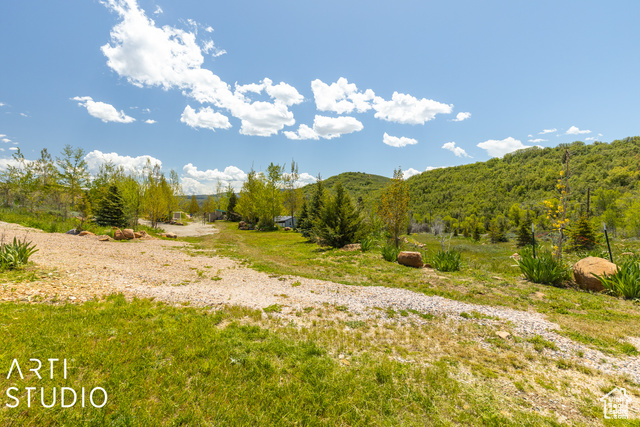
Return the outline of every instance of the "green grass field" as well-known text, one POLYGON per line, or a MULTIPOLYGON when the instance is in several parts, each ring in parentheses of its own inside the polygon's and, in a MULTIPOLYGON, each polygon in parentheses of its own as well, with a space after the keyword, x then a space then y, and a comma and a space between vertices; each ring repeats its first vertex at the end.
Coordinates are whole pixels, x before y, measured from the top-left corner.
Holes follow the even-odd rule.
MULTIPOLYGON (((426 367, 392 360, 383 352, 370 348, 344 362, 328 344, 339 338, 345 353, 356 337, 347 337, 336 324, 313 331, 271 324, 269 330, 253 323, 260 322, 260 313, 236 307, 214 312, 202 309, 176 308, 143 300, 128 302, 121 296, 112 296, 103 301, 76 305, 49 306, 0 303, 0 323, 4 340, 0 364, 3 374, 0 378, 0 388, 18 387, 12 394, 20 400, 17 409, 1 405, 0 418, 1 425, 30 426, 55 425, 119 426, 176 425, 449 425, 556 425, 552 419, 512 407, 503 409, 498 391, 481 384, 468 385, 455 379, 460 371, 453 360, 443 358, 426 367), (69 408, 61 408, 59 398, 53 409, 42 408, 39 389, 44 388, 45 404, 51 404, 53 386, 77 389, 103 387, 108 395, 107 405, 100 409, 79 403, 69 408), (67 359, 68 373, 66 381, 56 366, 53 380, 49 378, 48 358, 67 359), (34 364, 30 358, 44 360, 43 380, 28 371, 34 364), (6 376, 13 359, 17 359, 25 376, 24 381, 14 372, 8 381, 6 376), (26 387, 37 387, 31 407, 27 407, 26 387)), ((4 395, 5 403, 16 404, 4 395)), ((103 401, 96 394, 96 406, 103 401)))

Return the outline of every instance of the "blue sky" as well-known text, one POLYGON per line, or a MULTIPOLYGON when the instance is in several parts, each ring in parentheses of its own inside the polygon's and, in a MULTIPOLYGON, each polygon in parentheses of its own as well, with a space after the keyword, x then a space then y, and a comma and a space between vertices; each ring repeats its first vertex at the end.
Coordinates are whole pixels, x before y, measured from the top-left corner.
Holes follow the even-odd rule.
POLYGON ((608 141, 640 134, 640 62, 640 1, 446 1, 252 1, 72 0, 57 2, 32 0, 0 2, 0 167, 6 164, 17 147, 31 160, 45 147, 57 155, 65 144, 82 147, 93 170, 105 159, 135 169, 149 158, 180 174, 186 194, 212 192, 218 179, 238 187, 249 169, 263 170, 270 162, 283 164, 295 159, 307 183, 320 172, 324 178, 351 170, 390 176, 399 165, 410 175, 424 170, 486 160, 527 145, 551 146, 572 141, 608 141))

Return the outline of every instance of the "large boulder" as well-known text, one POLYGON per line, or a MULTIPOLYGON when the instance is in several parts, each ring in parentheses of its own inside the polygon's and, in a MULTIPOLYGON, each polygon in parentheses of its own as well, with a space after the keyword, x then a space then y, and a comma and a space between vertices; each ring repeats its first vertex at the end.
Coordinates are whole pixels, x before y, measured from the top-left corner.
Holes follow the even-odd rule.
POLYGON ((398 255, 397 260, 399 264, 412 267, 419 268, 423 267, 424 263, 423 262, 421 253, 419 252, 401 251, 398 255))
POLYGON ((115 228, 113 231, 115 240, 126 240, 126 238, 123 233, 119 228, 115 228))
POLYGON ((135 238, 135 234, 133 229, 123 229, 122 232, 126 239, 133 239, 135 238))
POLYGON ((604 290, 604 287, 598 278, 593 275, 601 276, 605 274, 610 275, 614 274, 618 269, 617 265, 599 257, 587 257, 577 262, 573 267, 573 278, 580 288, 593 291, 600 291, 604 290))
POLYGON ((175 239, 178 237, 177 234, 170 232, 166 233, 165 232, 165 237, 175 239))
POLYGON ((77 235, 82 236, 94 236, 95 234, 89 231, 85 230, 83 231, 82 231, 77 235))

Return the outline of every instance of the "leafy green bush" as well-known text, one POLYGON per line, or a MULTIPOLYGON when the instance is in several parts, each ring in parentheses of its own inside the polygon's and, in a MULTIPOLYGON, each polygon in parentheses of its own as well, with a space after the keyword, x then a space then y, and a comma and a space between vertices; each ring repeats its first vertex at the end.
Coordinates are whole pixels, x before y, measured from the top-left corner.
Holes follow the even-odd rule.
POLYGON ((0 243, 0 271, 14 269, 19 267, 28 263, 29 257, 39 249, 35 249, 35 245, 26 241, 26 236, 21 242, 15 236, 11 244, 0 243))
POLYGON ((460 252, 452 249, 446 250, 439 250, 436 254, 433 259, 433 265, 435 269, 440 271, 445 272, 459 271, 461 263, 461 256, 460 252))
POLYGON ((375 237, 371 235, 368 236, 363 238, 360 243, 362 252, 366 252, 369 251, 374 248, 377 242, 376 241, 375 237))
POLYGON ((401 249, 397 248, 396 248, 394 244, 388 244, 384 246, 383 246, 381 250, 381 253, 384 259, 389 262, 393 262, 397 261, 397 257, 401 249))
POLYGON ((527 248, 519 253, 521 258, 517 262, 522 274, 529 280, 536 283, 558 286, 570 278, 570 269, 560 261, 556 260, 551 252, 539 249, 536 252, 536 258, 534 258, 531 248, 527 248))
POLYGON ((597 276, 607 291, 613 295, 623 297, 626 299, 640 299, 640 258, 636 257, 629 257, 618 267, 618 271, 612 275, 597 276))

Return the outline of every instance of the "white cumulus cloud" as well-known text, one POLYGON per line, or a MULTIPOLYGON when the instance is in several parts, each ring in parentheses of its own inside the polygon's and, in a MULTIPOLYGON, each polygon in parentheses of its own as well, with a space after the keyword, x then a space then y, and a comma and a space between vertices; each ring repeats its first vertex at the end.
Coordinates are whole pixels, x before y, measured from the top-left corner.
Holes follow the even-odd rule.
POLYGON ((288 131, 283 132, 288 139, 299 140, 313 139, 317 140, 321 138, 326 139, 332 139, 347 134, 359 131, 363 129, 362 123, 356 119, 348 116, 335 117, 330 117, 315 115, 313 128, 303 124, 299 126, 298 132, 288 131))
POLYGON ((391 100, 385 100, 380 97, 376 97, 372 106, 376 111, 374 117, 387 121, 405 124, 423 124, 427 121, 434 119, 437 114, 448 114, 452 112, 453 105, 449 105, 425 98, 418 99, 410 95, 394 92, 391 100))
POLYGON ((215 131, 215 129, 228 129, 232 126, 228 119, 229 118, 218 112, 214 112, 210 107, 201 108, 197 113, 191 106, 187 105, 182 113, 180 121, 193 128, 206 128, 215 131))
POLYGON ((541 134, 540 135, 546 134, 553 133, 557 132, 557 129, 555 128, 551 129, 545 129, 542 131, 537 134, 541 134))
POLYGON ((470 157, 464 149, 458 146, 457 147, 455 142, 448 142, 444 144, 441 148, 450 151, 456 155, 454 156, 461 157, 470 157))
POLYGON ((90 96, 86 96, 82 97, 75 97, 71 99, 79 102, 78 105, 86 108, 89 114, 94 117, 101 119, 104 122, 130 123, 135 121, 134 117, 127 116, 122 110, 118 111, 113 105, 98 101, 94 101, 90 96))
POLYGON ((424 172, 426 172, 437 169, 442 169, 448 167, 446 166, 440 166, 436 167, 434 166, 428 166, 424 171, 420 171, 413 168, 410 168, 404 171, 403 172, 403 179, 407 179, 412 176, 418 175, 424 172))
POLYGON ((389 135, 385 132, 383 136, 383 143, 390 146, 395 147, 404 147, 408 145, 414 145, 418 143, 416 139, 405 137, 398 137, 389 135))
POLYGON ((467 119, 471 117, 471 113, 467 112, 461 112, 457 114, 455 119, 452 119, 452 121, 459 122, 467 119))
POLYGON ((94 174, 99 171, 101 165, 110 163, 117 167, 122 167, 125 171, 138 172, 142 170, 147 164, 149 160, 152 166, 156 164, 162 166, 162 162, 160 160, 148 155, 136 156, 138 157, 124 156, 120 155, 114 152, 110 153, 104 153, 98 150, 93 150, 85 156, 84 160, 86 161, 88 170, 94 174))
POLYGON ((546 139, 538 138, 536 139, 529 139, 528 142, 533 143, 537 143, 549 141, 546 139))
POLYGON ((570 135, 587 134, 592 132, 589 130, 581 130, 577 127, 575 126, 571 126, 566 132, 567 135, 570 135))
POLYGON ((327 84, 318 79, 311 82, 311 86, 318 111, 330 111, 340 114, 351 113, 355 110, 358 112, 364 112, 371 109, 370 101, 374 101, 375 94, 370 88, 363 92, 358 91, 357 87, 354 83, 349 83, 346 78, 340 77, 335 83, 327 84))
POLYGON ((152 119, 149 119, 145 120, 145 123, 149 124, 153 124, 157 123, 157 121, 152 119))
POLYGON ((486 150, 489 156, 494 157, 501 157, 508 153, 521 149, 530 148, 530 146, 523 145, 521 141, 513 138, 514 137, 509 137, 502 140, 489 140, 482 142, 476 145, 479 147, 486 150))
POLYGON ((405 180, 412 176, 413 176, 423 173, 413 168, 406 169, 408 170, 403 171, 403 177, 405 180))
POLYGON ((210 70, 202 67, 204 60, 203 52, 196 40, 196 31, 187 31, 167 25, 160 28, 140 8, 135 0, 104 0, 105 4, 120 16, 121 22, 112 28, 110 43, 101 47, 109 67, 132 84, 139 87, 160 87, 166 90, 177 89, 199 102, 211 104, 215 107, 228 110, 231 115, 241 120, 240 133, 248 135, 269 136, 278 133, 283 127, 295 124, 293 113, 287 107, 303 100, 302 96, 292 87, 284 83, 273 85, 269 79, 264 79, 261 84, 266 93, 272 98, 272 102, 250 100, 240 91, 235 91, 210 70))
POLYGON ((156 5, 156 10, 152 13, 155 15, 163 14, 163 9, 158 5, 157 7, 156 5))

